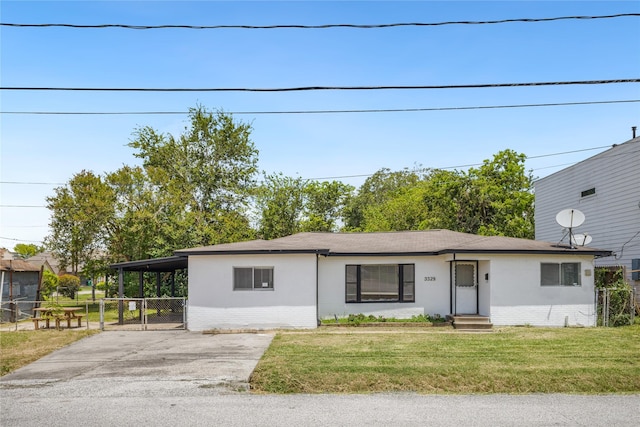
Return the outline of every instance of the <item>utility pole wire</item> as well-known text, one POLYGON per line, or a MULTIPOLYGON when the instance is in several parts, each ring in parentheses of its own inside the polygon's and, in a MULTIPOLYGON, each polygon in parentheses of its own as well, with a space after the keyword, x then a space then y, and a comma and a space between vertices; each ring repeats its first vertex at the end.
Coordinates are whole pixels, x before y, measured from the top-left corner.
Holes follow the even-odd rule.
POLYGON ((0 23, 0 26, 28 28, 35 28, 58 27, 80 29, 98 29, 113 28, 137 30, 166 29, 189 29, 198 30, 221 29, 322 29, 339 28, 362 29, 374 29, 400 27, 429 27, 453 25, 479 25, 513 23, 525 23, 546 22, 566 20, 585 20, 608 19, 627 17, 639 17, 640 13, 623 13, 619 14, 590 16, 569 16, 542 18, 518 18, 497 20, 475 21, 449 21, 428 23, 420 22, 377 24, 331 24, 309 25, 292 24, 276 25, 173 25, 142 25, 120 24, 84 24, 50 23, 31 24, 25 23, 0 23))
MULTIPOLYGON (((228 114, 237 115, 271 115, 294 114, 328 114, 351 113, 379 113, 412 112, 447 111, 464 110, 496 109, 519 108, 560 106, 592 105, 625 103, 635 103, 640 102, 640 99, 628 100, 591 101, 575 102, 551 103, 478 106, 415 108, 379 109, 326 110, 291 110, 269 111, 245 111, 227 112, 228 114)), ((65 112, 57 111, 0 111, 0 114, 25 115, 185 115, 190 113, 187 111, 141 111, 135 112, 131 111, 127 112, 75 112, 69 111, 65 112)))
POLYGON ((534 82, 512 83, 463 84, 459 85, 399 85, 377 86, 311 86, 280 88, 105 88, 73 87, 13 87, 1 86, 0 90, 23 91, 90 91, 113 92, 232 92, 284 92, 330 90, 414 90, 437 89, 466 89, 512 87, 553 86, 580 85, 597 85, 606 84, 639 83, 640 78, 597 80, 575 81, 534 82))

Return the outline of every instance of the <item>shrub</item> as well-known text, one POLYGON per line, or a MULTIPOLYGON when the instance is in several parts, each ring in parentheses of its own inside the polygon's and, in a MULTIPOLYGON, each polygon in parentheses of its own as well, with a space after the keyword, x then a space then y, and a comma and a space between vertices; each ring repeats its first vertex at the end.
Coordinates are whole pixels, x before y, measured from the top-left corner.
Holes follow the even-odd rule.
POLYGON ((59 277, 58 288, 58 293, 69 298, 73 299, 78 291, 80 287, 80 279, 73 275, 69 274, 65 274, 59 277))
POLYGON ((59 280, 58 276, 54 273, 48 270, 44 270, 42 282, 40 290, 42 298, 49 298, 56 290, 58 286, 59 280))

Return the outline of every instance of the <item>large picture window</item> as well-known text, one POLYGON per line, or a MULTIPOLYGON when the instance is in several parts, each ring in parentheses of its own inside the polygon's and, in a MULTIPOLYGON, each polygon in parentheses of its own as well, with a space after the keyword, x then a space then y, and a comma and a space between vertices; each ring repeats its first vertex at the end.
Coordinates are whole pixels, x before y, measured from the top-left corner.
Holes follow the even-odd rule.
POLYGON ((581 263, 541 263, 541 286, 581 286, 581 263))
POLYGON ((273 267, 234 267, 233 272, 234 290, 246 290, 269 289, 273 289, 274 286, 273 281, 273 267))
POLYGON ((382 265, 346 265, 346 302, 415 302, 415 268, 414 264, 386 264, 382 265))

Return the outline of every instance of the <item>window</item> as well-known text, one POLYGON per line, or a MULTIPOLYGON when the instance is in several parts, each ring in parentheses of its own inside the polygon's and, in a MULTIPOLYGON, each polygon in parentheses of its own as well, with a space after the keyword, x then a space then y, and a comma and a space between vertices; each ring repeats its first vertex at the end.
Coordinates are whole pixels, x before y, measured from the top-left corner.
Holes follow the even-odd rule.
POLYGON ((541 286, 581 286, 581 263, 541 263, 541 286))
POLYGON ((234 267, 233 272, 234 279, 233 285, 235 290, 273 289, 273 267, 234 267))
POLYGON ((412 264, 387 264, 385 265, 346 265, 346 289, 346 302, 415 302, 415 266, 412 264))
POLYGON ((455 282, 456 286, 461 287, 473 287, 476 285, 475 270, 475 264, 469 264, 455 263, 455 282))

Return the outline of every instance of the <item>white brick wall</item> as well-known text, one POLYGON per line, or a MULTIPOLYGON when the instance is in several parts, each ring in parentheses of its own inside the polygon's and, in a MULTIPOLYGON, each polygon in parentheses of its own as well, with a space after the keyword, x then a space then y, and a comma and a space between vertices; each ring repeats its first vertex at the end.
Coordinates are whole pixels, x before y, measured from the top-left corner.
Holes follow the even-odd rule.
POLYGON ((565 317, 567 318, 569 326, 595 326, 596 320, 594 304, 556 305, 542 305, 494 306, 491 307, 491 322, 496 326, 519 325, 544 326, 560 327, 565 326, 565 317))
POLYGON ((192 331, 200 331, 212 329, 264 329, 287 328, 317 328, 316 306, 289 306, 217 308, 188 305, 188 329, 192 331))

